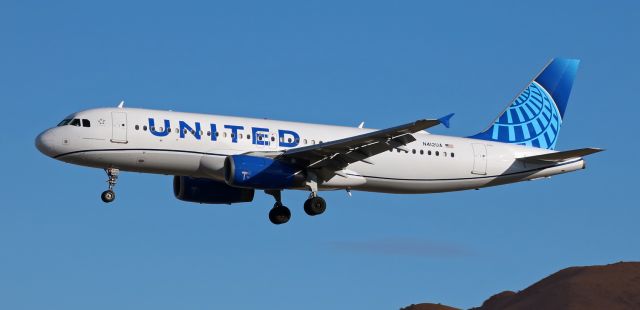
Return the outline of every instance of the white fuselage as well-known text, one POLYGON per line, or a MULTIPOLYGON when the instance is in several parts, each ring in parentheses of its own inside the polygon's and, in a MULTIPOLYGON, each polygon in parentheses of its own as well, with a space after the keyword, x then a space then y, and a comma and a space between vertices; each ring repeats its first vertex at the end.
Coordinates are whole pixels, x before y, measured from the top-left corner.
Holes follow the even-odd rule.
MULTIPOLYGON (((116 168, 127 171, 208 178, 224 182, 223 166, 226 156, 254 152, 276 151, 326 142, 374 131, 369 129, 223 116, 128 108, 101 108, 75 113, 68 119, 87 119, 89 127, 67 125, 51 128, 38 136, 36 144, 43 153, 65 162, 97 168, 116 168), (150 127, 150 118, 154 123, 154 133, 150 127)), ((421 132, 413 135, 417 140, 399 149, 391 150, 350 165, 337 175, 319 185, 320 189, 346 189, 392 193, 429 193, 472 189, 539 178, 572 171, 583 168, 585 163, 579 158, 560 163, 538 164, 525 163, 515 158, 554 152, 548 150, 489 141, 437 135, 421 132)))

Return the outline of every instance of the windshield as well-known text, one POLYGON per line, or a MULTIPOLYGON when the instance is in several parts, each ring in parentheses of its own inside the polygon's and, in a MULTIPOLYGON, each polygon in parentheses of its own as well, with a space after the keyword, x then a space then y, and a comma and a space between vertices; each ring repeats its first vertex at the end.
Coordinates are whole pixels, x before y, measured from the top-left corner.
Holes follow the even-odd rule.
POLYGON ((58 124, 57 126, 64 126, 68 125, 80 127, 81 126, 86 127, 90 127, 90 121, 86 119, 82 119, 74 118, 72 119, 65 119, 58 124))
POLYGON ((64 120, 60 122, 57 126, 62 126, 66 125, 70 123, 72 119, 64 119, 64 120))

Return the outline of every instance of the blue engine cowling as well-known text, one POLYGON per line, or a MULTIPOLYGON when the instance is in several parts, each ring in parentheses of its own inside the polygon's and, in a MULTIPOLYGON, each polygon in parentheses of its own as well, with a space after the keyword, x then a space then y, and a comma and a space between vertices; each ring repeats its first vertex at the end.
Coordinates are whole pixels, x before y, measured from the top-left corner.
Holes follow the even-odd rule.
POLYGON ((224 183, 202 178, 196 178, 181 176, 174 176, 173 187, 175 197, 180 200, 184 201, 211 204, 227 204, 247 202, 252 202, 254 195, 254 189, 249 189, 232 187, 224 183))
POLYGON ((304 185, 304 176, 300 173, 296 174, 299 170, 294 166, 282 161, 261 157, 246 155, 231 155, 226 158, 224 168, 226 183, 231 186, 258 189, 285 189, 295 187, 300 187, 304 185))

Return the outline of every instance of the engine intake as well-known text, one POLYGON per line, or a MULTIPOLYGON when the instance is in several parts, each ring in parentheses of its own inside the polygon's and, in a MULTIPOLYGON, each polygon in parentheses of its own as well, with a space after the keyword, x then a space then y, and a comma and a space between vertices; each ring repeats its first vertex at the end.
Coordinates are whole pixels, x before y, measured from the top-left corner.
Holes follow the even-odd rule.
POLYGON ((299 170, 294 166, 282 161, 261 157, 246 155, 231 155, 226 158, 224 166, 225 176, 226 183, 230 186, 257 189, 283 189, 302 186, 304 181, 304 177, 301 173, 296 174, 299 170))
POLYGON ((177 199, 184 201, 208 204, 229 204, 247 202, 252 202, 254 195, 254 189, 232 187, 224 183, 202 178, 196 178, 181 176, 174 176, 173 185, 174 194, 177 199))

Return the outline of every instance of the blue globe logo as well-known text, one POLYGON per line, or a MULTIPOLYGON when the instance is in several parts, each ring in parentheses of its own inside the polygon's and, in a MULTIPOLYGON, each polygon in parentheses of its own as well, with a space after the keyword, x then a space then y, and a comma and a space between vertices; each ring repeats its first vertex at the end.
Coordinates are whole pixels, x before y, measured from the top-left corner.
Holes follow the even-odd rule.
POLYGON ((555 103, 547 91, 540 85, 534 81, 524 90, 504 112, 494 124, 489 132, 491 132, 491 140, 544 148, 554 149, 558 136, 559 129, 562 122, 561 116, 555 103))

